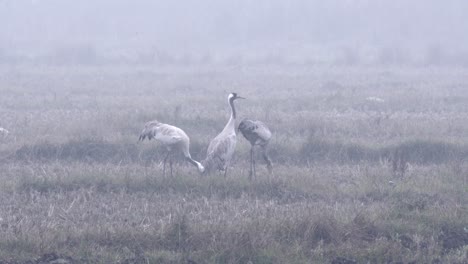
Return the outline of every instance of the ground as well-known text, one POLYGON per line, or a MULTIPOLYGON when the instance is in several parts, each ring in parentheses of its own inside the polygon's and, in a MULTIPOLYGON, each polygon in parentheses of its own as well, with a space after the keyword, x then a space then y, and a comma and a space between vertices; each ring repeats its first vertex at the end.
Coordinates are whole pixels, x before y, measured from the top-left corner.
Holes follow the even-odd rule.
POLYGON ((61 67, 25 65, 7 66, 0 66, 0 125, 11 132, 0 139, 0 263, 387 263, 467 263, 468 247, 468 87, 467 68, 378 67, 336 67, 303 65, 283 66, 207 67, 91 66, 61 67), (136 143, 145 122, 155 119, 181 127, 190 136, 192 156, 198 161, 204 158, 209 141, 221 131, 229 116, 227 94, 234 91, 248 100, 237 101, 239 120, 245 117, 263 120, 274 133, 268 149, 275 169, 270 176, 260 158, 257 163, 257 179, 248 181, 249 143, 240 136, 234 160, 226 179, 220 174, 200 175, 195 167, 180 160, 175 167, 174 177, 163 177, 161 162, 165 150, 155 142, 136 143))

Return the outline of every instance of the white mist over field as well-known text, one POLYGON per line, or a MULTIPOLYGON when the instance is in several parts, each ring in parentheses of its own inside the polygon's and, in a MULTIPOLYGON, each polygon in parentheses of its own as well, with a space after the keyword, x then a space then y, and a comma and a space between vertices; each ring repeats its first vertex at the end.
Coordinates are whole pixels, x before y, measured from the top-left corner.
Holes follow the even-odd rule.
POLYGON ((258 61, 272 63, 295 63, 340 62, 349 64, 368 63, 403 63, 468 64, 468 15, 468 1, 462 0, 441 1, 429 0, 382 0, 378 1, 360 0, 294 0, 290 1, 270 0, 251 1, 247 0, 231 1, 204 0, 200 1, 101 0, 97 1, 91 0, 74 1, 70 0, 0 0, 0 61, 36 60, 50 62, 74 62, 73 57, 82 57, 80 62, 118 61, 151 63, 180 61, 191 62, 213 62, 224 60, 258 61))

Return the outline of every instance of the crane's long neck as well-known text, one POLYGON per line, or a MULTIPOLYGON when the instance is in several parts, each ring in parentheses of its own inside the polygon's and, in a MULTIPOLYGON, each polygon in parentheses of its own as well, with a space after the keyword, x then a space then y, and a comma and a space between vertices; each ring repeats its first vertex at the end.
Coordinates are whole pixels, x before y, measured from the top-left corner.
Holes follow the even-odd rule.
POLYGON ((204 173, 205 169, 205 167, 199 162, 195 160, 190 157, 186 157, 187 160, 192 164, 197 167, 200 173, 204 173))
POLYGON ((183 153, 188 162, 189 162, 198 168, 199 172, 202 173, 205 171, 205 167, 199 162, 193 159, 192 158, 188 149, 188 147, 183 149, 183 153))
POLYGON ((230 118, 228 122, 223 130, 223 132, 227 131, 236 133, 235 132, 235 128, 236 112, 234 104, 234 100, 231 98, 229 98, 229 102, 228 100, 231 109, 231 113, 230 118))

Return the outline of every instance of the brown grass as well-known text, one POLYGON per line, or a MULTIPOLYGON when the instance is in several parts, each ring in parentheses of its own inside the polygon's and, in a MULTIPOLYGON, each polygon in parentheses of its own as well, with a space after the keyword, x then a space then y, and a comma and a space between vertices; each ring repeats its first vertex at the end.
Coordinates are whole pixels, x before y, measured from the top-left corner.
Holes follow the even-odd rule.
POLYGON ((368 69, 362 68, 312 69, 254 68, 242 71, 222 69, 161 69, 117 67, 37 68, 19 66, 14 70, 1 68, 0 91, 0 125, 11 131, 7 138, 0 138, 0 263, 154 263, 465 263, 468 256, 467 162, 468 148, 467 102, 465 69, 368 69), (160 161, 164 150, 154 143, 137 144, 138 133, 145 121, 156 119, 179 126, 191 137, 191 152, 196 159, 202 159, 209 140, 221 130, 227 118, 225 96, 229 91, 236 91, 249 99, 238 103, 240 117, 258 118, 269 124, 274 132, 270 152, 274 165, 274 173, 270 176, 261 160, 257 165, 258 178, 251 183, 248 179, 248 143, 240 138, 234 162, 226 179, 219 175, 200 176, 192 166, 180 161, 176 164, 174 177, 163 177, 160 161), (369 95, 386 99, 382 104, 365 101, 369 95))

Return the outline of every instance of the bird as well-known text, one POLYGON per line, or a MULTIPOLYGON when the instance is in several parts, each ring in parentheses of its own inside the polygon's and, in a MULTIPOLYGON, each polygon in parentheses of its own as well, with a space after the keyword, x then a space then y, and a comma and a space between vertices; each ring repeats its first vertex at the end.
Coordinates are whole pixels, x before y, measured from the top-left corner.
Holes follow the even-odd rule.
POLYGON ((256 177, 254 151, 255 146, 260 146, 262 153, 263 158, 267 165, 268 172, 271 174, 272 172, 272 163, 267 154, 267 146, 271 138, 272 134, 269 128, 262 122, 257 120, 253 120, 245 118, 239 123, 238 129, 246 139, 250 142, 251 146, 250 153, 250 169, 249 178, 252 179, 252 176, 256 177))
POLYGON ((234 101, 238 99, 245 99, 245 98, 238 96, 237 93, 230 93, 228 96, 228 103, 231 109, 230 117, 222 132, 217 135, 210 143, 207 150, 207 154, 206 158, 202 162, 203 166, 208 170, 217 169, 224 172, 224 177, 226 177, 228 168, 230 164, 236 145, 236 110, 234 105, 234 101))
MULTIPOLYGON (((154 120, 145 124, 144 128, 140 134, 139 141, 143 141, 146 137, 149 140, 154 139, 160 142, 166 147, 167 153, 164 159, 163 164, 163 174, 165 177, 166 162, 170 154, 174 152, 182 152, 186 160, 192 164, 197 167, 199 172, 203 173, 205 170, 204 166, 199 162, 193 159, 192 158, 189 150, 190 140, 186 133, 181 129, 175 126, 170 125, 154 120)), ((172 175, 172 157, 170 163, 171 177, 172 175)))
POLYGON ((9 132, 8 130, 2 127, 0 127, 0 135, 4 137, 8 136, 9 132))

